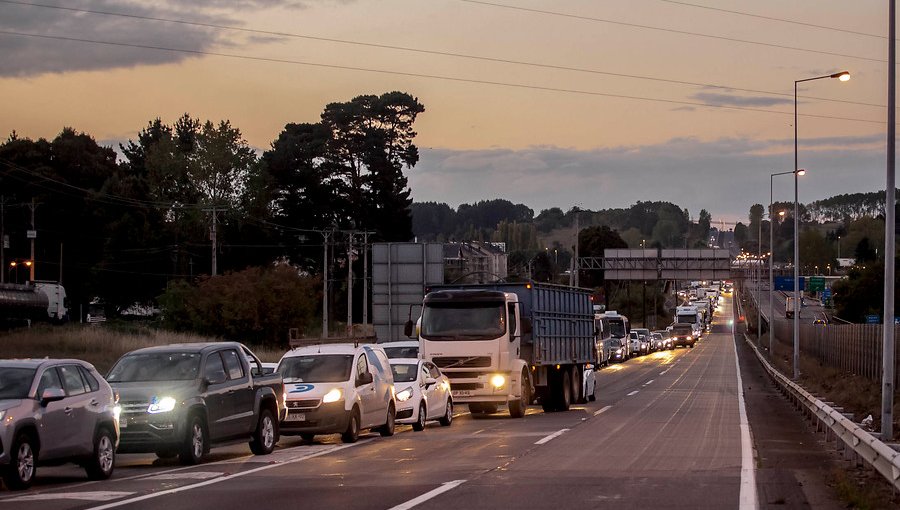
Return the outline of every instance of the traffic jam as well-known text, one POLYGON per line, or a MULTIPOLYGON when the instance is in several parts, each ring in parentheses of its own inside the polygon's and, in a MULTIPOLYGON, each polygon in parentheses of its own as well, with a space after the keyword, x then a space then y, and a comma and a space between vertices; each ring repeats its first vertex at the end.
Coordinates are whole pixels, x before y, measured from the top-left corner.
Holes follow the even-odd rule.
POLYGON ((540 405, 545 412, 566 411, 571 405, 596 400, 595 372, 616 363, 655 352, 694 346, 709 328, 720 294, 729 290, 723 283, 686 291, 670 326, 659 331, 631 327, 627 316, 594 306, 586 289, 528 282, 432 288, 424 299, 421 317, 406 324, 407 340, 377 343, 319 341, 289 349, 274 367, 262 362, 250 349, 238 342, 185 343, 136 349, 120 357, 104 377, 88 362, 71 359, 0 359, 0 472, 6 490, 26 490, 34 483, 39 467, 73 463, 83 468, 89 480, 103 480, 112 477, 118 454, 151 454, 189 466, 203 463, 213 448, 245 441, 254 455, 272 454, 281 436, 296 436, 311 444, 318 435, 338 435, 343 443, 354 443, 366 431, 389 437, 403 424, 418 433, 429 424, 447 428, 453 424, 457 407, 465 406, 474 415, 507 412, 512 419, 524 416, 529 405, 540 405))

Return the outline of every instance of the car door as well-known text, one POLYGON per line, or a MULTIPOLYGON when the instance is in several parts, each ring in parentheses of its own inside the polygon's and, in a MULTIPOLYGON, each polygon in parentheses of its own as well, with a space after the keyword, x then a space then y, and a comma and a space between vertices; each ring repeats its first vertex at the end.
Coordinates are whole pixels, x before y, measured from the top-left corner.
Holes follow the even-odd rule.
POLYGON ((227 419, 233 411, 229 407, 229 402, 225 397, 228 390, 228 375, 222 358, 218 350, 207 355, 204 367, 204 377, 208 382, 206 393, 207 422, 209 434, 212 440, 217 440, 226 436, 228 432, 228 426, 227 419))
MULTIPOLYGON (((356 390, 360 400, 360 420, 363 428, 367 428, 375 425, 376 413, 377 409, 375 380, 373 375, 373 381, 357 386, 356 390)), ((362 376, 370 372, 368 361, 364 352, 358 352, 355 365, 355 380, 359 381, 362 376)))
POLYGON ((421 389, 427 405, 426 410, 426 414, 429 419, 438 416, 442 413, 442 409, 438 410, 443 402, 441 398, 439 383, 428 384, 425 380, 433 378, 427 363, 421 363, 420 368, 419 381, 421 381, 421 389))
POLYGON ((228 420, 228 435, 240 435, 249 433, 254 422, 254 396, 249 375, 237 351, 233 349, 228 349, 220 352, 228 375, 227 390, 225 397, 231 410, 228 420))
POLYGON ((385 423, 387 414, 388 404, 388 399, 392 392, 392 377, 389 366, 386 359, 382 360, 378 357, 376 352, 368 348, 364 348, 369 367, 369 371, 373 374, 374 394, 373 403, 374 425, 380 425, 385 423))
MULTIPOLYGON (((62 400, 51 402, 44 406, 39 407, 40 435, 41 448, 40 453, 40 460, 46 460, 66 456, 66 443, 71 441, 70 437, 71 431, 69 426, 70 416, 64 410, 67 405, 66 398, 62 400)), ((38 401, 45 390, 54 389, 65 391, 56 367, 47 367, 40 376, 40 380, 36 394, 38 401)))
POLYGON ((94 423, 91 422, 90 404, 91 396, 89 388, 85 383, 78 366, 73 364, 58 365, 60 377, 67 395, 62 401, 65 405, 62 410, 68 415, 69 434, 65 447, 68 455, 80 455, 90 453, 93 449, 94 423))
POLYGON ((96 430, 96 426, 106 417, 105 413, 110 405, 110 399, 109 395, 101 391, 101 386, 97 379, 88 369, 80 365, 76 365, 87 390, 85 397, 88 400, 85 408, 85 420, 84 425, 90 432, 91 441, 86 445, 91 448, 82 453, 89 454, 93 451, 94 434, 96 430))

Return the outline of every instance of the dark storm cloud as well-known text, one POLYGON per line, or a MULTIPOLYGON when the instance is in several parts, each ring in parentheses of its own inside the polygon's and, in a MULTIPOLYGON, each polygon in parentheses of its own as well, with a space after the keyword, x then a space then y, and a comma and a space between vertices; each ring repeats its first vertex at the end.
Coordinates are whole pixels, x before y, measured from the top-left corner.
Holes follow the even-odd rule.
POLYGON ((705 92, 699 92, 692 95, 691 98, 710 104, 720 106, 762 107, 786 104, 793 104, 792 99, 767 96, 748 96, 732 94, 705 92))
MULTIPOLYGON (((52 38, 69 38, 196 51, 206 51, 215 46, 241 46, 248 36, 230 31, 183 24, 6 3, 0 3, 0 30, 8 33, 0 34, 0 77, 25 77, 49 73, 110 69, 179 62, 196 56, 189 53, 81 42, 52 38), (31 35, 15 35, 8 32, 31 35)), ((82 0, 55 4, 63 7, 219 25, 241 26, 240 12, 280 7, 302 8, 318 2, 312 1, 243 0, 215 0, 184 2, 155 2, 100 0, 82 0)), ((275 40, 252 35, 254 42, 275 40)), ((334 2, 340 0, 318 0, 322 2, 334 2)))
MULTIPOLYGON (((468 151, 440 149, 422 150, 421 163, 408 174, 415 201, 444 201, 452 206, 495 198, 504 198, 527 205, 537 211, 551 207, 568 208, 575 205, 593 209, 628 206, 640 200, 666 200, 687 208, 695 215, 703 207, 719 218, 745 218, 752 203, 768 203, 770 173, 788 170, 794 165, 792 147, 786 148, 783 140, 720 139, 712 142, 680 137, 657 145, 616 147, 592 150, 578 150, 555 147, 537 147, 518 150, 494 149, 468 151)), ((842 193, 876 190, 884 186, 884 141, 881 135, 854 137, 837 137, 805 140, 799 163, 810 172, 801 182, 800 198, 806 202, 842 193)), ((786 200, 793 193, 790 179, 775 179, 775 200, 786 200)))

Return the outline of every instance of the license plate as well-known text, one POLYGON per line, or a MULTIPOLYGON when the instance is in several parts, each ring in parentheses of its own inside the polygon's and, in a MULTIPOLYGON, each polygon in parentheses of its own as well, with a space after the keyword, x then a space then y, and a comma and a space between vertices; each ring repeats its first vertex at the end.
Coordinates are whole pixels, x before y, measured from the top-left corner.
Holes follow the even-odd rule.
POLYGON ((120 417, 119 422, 120 428, 127 428, 128 422, 127 418, 125 417, 120 417))
POLYGON ((306 421, 306 417, 305 413, 289 413, 286 418, 285 421, 306 421))
POLYGON ((467 390, 452 390, 451 392, 453 396, 469 396, 472 394, 471 391, 467 390))

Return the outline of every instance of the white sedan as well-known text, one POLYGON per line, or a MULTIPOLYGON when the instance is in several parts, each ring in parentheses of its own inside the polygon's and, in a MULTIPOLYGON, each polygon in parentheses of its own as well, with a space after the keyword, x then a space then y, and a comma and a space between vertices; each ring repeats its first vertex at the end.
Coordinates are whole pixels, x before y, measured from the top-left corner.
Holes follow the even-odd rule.
POLYGON ((389 360, 393 374, 397 406, 396 422, 411 424, 415 431, 423 430, 427 421, 437 420, 443 426, 451 425, 453 417, 453 404, 450 389, 450 381, 433 363, 424 360, 408 358, 397 358, 389 360))

